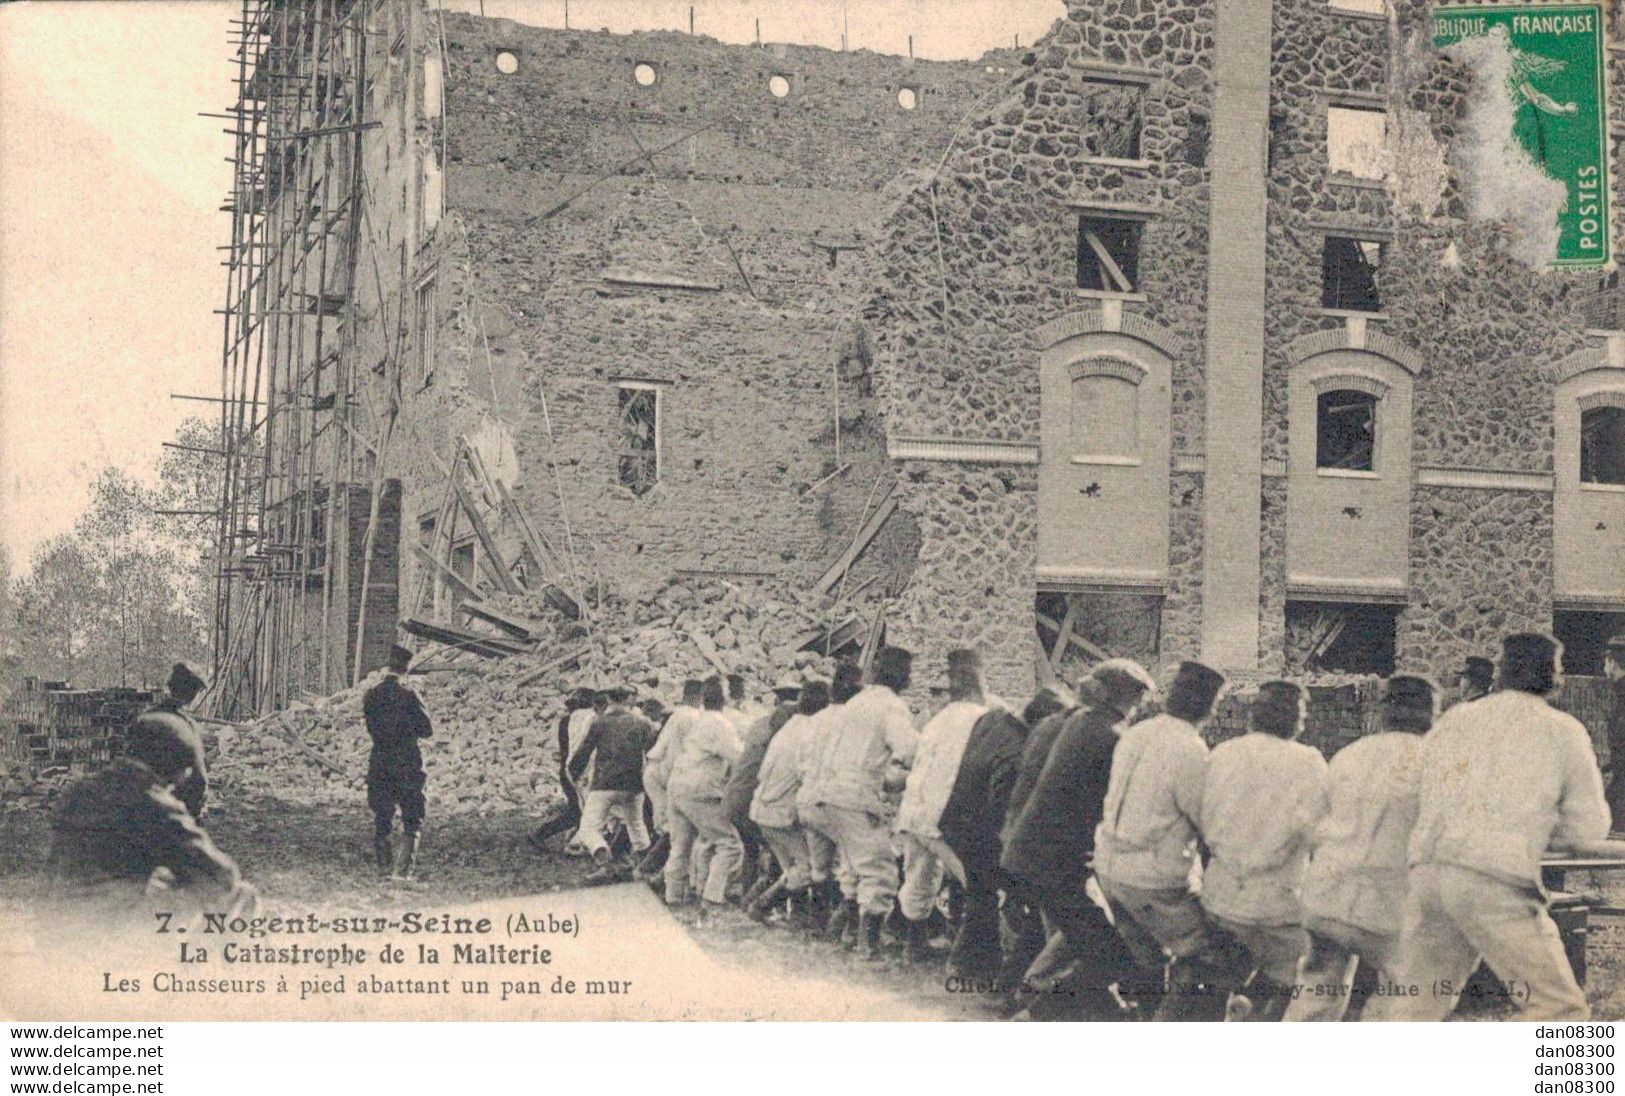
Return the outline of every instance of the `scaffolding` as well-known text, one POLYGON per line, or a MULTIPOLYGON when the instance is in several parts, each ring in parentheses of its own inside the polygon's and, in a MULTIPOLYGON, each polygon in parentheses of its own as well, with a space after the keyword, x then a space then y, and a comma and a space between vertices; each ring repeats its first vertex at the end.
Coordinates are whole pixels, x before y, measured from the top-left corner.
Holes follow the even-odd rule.
POLYGON ((370 511, 364 539, 370 544, 377 521, 376 490, 378 421, 360 359, 355 282, 364 209, 363 147, 368 93, 368 40, 374 0, 245 0, 234 24, 236 102, 227 115, 235 143, 233 188, 222 209, 231 215, 222 346, 220 433, 225 460, 216 530, 212 709, 227 717, 281 708, 304 691, 325 693, 354 681, 360 662, 350 643, 357 613, 349 595, 357 510, 370 511))

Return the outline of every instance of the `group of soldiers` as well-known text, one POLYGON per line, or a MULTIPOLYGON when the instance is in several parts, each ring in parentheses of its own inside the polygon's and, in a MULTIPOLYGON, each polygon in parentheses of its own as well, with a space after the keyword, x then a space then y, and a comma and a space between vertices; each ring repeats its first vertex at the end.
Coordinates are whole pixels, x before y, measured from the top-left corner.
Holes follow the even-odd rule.
POLYGON ((532 836, 538 846, 574 826, 568 845, 594 858, 593 883, 644 877, 671 906, 697 904, 704 919, 729 908, 844 943, 877 960, 894 946, 910 961, 928 960, 945 934, 952 986, 1007 996, 1025 1017, 1338 1020, 1355 1011, 1373 1019, 1437 1019, 1449 1015, 1480 960, 1507 986, 1529 1019, 1575 1019, 1589 1014, 1542 889, 1542 859, 1550 853, 1625 858, 1625 843, 1608 840, 1625 753, 1625 636, 1608 644, 1614 784, 1608 790, 1585 726, 1548 702, 1561 685, 1561 645, 1541 634, 1506 636, 1498 660, 1468 659, 1450 703, 1430 679, 1401 673, 1384 682, 1377 729, 1327 759, 1303 742, 1308 695, 1291 680, 1262 681, 1248 706, 1248 730, 1210 749, 1203 733, 1228 682, 1218 670, 1183 661, 1164 688, 1132 660, 1104 660, 1071 689, 1046 687, 1019 708, 988 692, 976 653, 957 649, 946 656, 945 704, 919 727, 906 701, 913 656, 895 646, 879 650, 868 673, 843 662, 828 680, 810 676, 777 681, 772 705, 752 704, 740 680, 689 680, 672 711, 622 685, 573 694, 559 726, 561 773, 572 808, 532 836))
MULTIPOLYGON (((592 884, 646 878, 671 907, 697 904, 704 918, 731 908, 844 943, 877 960, 893 945, 911 962, 930 959, 936 939, 948 935, 948 971, 959 987, 1007 995, 1030 1016, 1341 1019, 1357 998, 1367 1018, 1443 1018, 1482 959, 1531 1019, 1575 1019, 1589 1014, 1542 888, 1542 858, 1553 852, 1622 859, 1625 843, 1609 840, 1611 807, 1625 807, 1625 636, 1608 643, 1610 788, 1583 725, 1548 702, 1561 685, 1561 645, 1547 636, 1521 632, 1505 637, 1498 661, 1468 659, 1451 707, 1427 678, 1396 674, 1383 685, 1379 728, 1326 759, 1303 742, 1307 694, 1296 682, 1264 680, 1249 703, 1247 732, 1209 748, 1203 733, 1228 682, 1215 668, 1186 660, 1163 687, 1129 659, 1101 661, 1071 689, 1046 686, 1019 708, 989 692, 975 651, 948 651, 941 707, 919 726, 907 702, 914 656, 896 646, 879 649, 867 673, 851 662, 778 679, 770 703, 754 700, 741 676, 687 680, 673 709, 622 684, 574 691, 558 724, 558 756, 567 809, 530 837, 543 850, 555 836, 593 861, 592 884)), ((56 893, 94 911, 183 890, 193 901, 242 908, 256 894, 202 828, 208 790, 201 737, 185 710, 204 686, 200 674, 177 664, 164 699, 133 721, 118 759, 69 787, 55 818, 50 860, 56 893)), ((379 873, 410 879, 426 811, 420 741, 433 733, 421 701, 401 680, 412 654, 398 646, 362 703, 372 747, 366 783, 379 873)))

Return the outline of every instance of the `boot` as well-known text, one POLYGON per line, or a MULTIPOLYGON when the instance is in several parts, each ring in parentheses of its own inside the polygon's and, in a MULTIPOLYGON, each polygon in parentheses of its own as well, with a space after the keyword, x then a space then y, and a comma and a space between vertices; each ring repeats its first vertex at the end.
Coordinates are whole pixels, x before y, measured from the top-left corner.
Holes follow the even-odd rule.
POLYGON ((818 913, 821 908, 818 889, 814 886, 809 886, 791 895, 789 924, 792 929, 804 933, 812 931, 818 923, 818 913))
POLYGON ((861 913, 859 920, 857 941, 862 948, 864 957, 868 961, 879 961, 882 957, 882 932, 885 918, 883 914, 861 913))
POLYGON ((389 876, 394 860, 394 854, 393 843, 391 834, 386 833, 375 833, 374 843, 375 863, 379 876, 389 876))
POLYGON ((391 879, 399 881, 411 881, 414 877, 413 873, 419 840, 418 834, 407 833, 404 838, 396 864, 391 879))
POLYGON ((670 847, 669 835, 661 834, 655 842, 640 859, 633 877, 643 879, 652 879, 662 872, 670 847))
POLYGON ((859 916, 856 900, 843 898, 835 908, 825 925, 823 934, 825 939, 838 943, 842 942, 848 931, 857 923, 859 916))
POLYGON ((740 899, 740 906, 748 913, 752 910, 757 902, 765 894, 779 885, 783 876, 772 877, 763 872, 756 880, 742 895, 740 899))
POLYGON ((746 914, 754 922, 765 922, 774 904, 784 897, 786 890, 782 876, 770 885, 758 888, 754 897, 746 905, 746 914))
POLYGON ((930 927, 926 920, 907 920, 904 927, 903 954, 904 961, 910 963, 919 963, 927 961, 931 956, 930 950, 927 944, 927 934, 930 927))

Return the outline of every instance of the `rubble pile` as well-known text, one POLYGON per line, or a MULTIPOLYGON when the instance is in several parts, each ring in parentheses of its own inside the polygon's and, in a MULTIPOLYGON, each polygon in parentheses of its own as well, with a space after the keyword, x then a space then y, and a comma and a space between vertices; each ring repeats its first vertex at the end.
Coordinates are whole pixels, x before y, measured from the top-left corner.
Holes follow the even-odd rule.
MULTIPOLYGON (((434 721, 435 735, 423 743, 430 810, 442 813, 485 813, 516 809, 544 813, 562 800, 557 781, 556 726, 567 693, 577 686, 623 682, 671 706, 685 678, 738 671, 760 692, 786 670, 831 667, 817 641, 833 627, 854 618, 850 609, 823 610, 771 589, 748 589, 717 579, 675 580, 647 595, 621 600, 608 595, 581 621, 569 621, 537 601, 521 597, 493 603, 536 624, 536 650, 500 659, 459 658, 449 669, 435 647, 421 648, 416 664, 430 671, 407 676, 434 721)), ((360 803, 369 747, 362 711, 362 696, 376 676, 340 693, 296 704, 249 725, 218 727, 211 780, 225 793, 264 795, 312 805, 354 805, 360 803)))

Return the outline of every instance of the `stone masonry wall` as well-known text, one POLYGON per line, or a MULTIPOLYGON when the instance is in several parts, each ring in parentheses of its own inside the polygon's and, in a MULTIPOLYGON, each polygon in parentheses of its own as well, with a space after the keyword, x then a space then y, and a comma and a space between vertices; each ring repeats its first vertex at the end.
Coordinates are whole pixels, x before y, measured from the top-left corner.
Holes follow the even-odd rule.
MULTIPOLYGON (((1412 455, 1415 467, 1551 473, 1554 393, 1545 369, 1585 343, 1581 301, 1595 287, 1596 275, 1532 269, 1514 256, 1501 227, 1473 222, 1468 215, 1464 178, 1451 153, 1460 145, 1474 74, 1432 48, 1429 4, 1399 0, 1387 20, 1361 19, 1316 3, 1277 3, 1272 117, 1269 282, 1272 315, 1266 360, 1265 457, 1286 457, 1286 378, 1292 366, 1287 346, 1304 335, 1343 324, 1319 308, 1321 241, 1327 233, 1389 239, 1377 279, 1384 313, 1369 328, 1411 350, 1420 366, 1414 382, 1412 455), (1369 96, 1388 111, 1391 173, 1385 188, 1331 175, 1327 168, 1326 108, 1343 93, 1369 96)), ((1400 669, 1446 674, 1467 655, 1490 650, 1501 631, 1551 627, 1551 501, 1550 494, 1412 487, 1410 572, 1411 604, 1401 612, 1396 645, 1400 669)), ((1265 557, 1266 591, 1284 584, 1285 556, 1265 557)), ((1266 630, 1281 610, 1273 597, 1265 607, 1266 630)))
MULTIPOLYGON (((1208 4, 1114 1, 1073 6, 1068 18, 1024 57, 1020 71, 961 130, 941 172, 905 193, 888 221, 875 291, 864 313, 875 340, 878 380, 890 434, 1037 443, 1039 396, 1037 327, 1066 314, 1097 311, 1100 303, 1077 293, 1074 261, 1078 203, 1134 204, 1156 212, 1144 225, 1140 275, 1146 300, 1126 303, 1123 309, 1188 338, 1173 364, 1172 418, 1175 452, 1201 452, 1201 353, 1207 222, 1206 148, 1212 16, 1208 4), (1098 133, 1085 133, 1075 121, 1096 109, 1099 85, 1085 85, 1085 76, 1108 72, 1104 65, 1152 72, 1142 100, 1141 163, 1103 162, 1098 133)), ((1019 696, 1032 688, 1036 494, 986 494, 1003 474, 975 465, 913 473, 905 503, 922 523, 922 567, 904 596, 912 641, 930 650, 976 641, 1019 696), (999 577, 987 583, 1010 600, 977 599, 973 619, 943 608, 941 587, 963 585, 932 570, 971 574, 972 561, 999 577), (1032 513, 1001 528, 986 545, 963 541, 956 518, 964 507, 1012 508, 1018 496, 1032 513)), ((1164 650, 1193 653, 1199 639, 1200 475, 1184 475, 1172 484, 1171 562, 1162 633, 1164 650)))
MULTIPOLYGON (((568 520, 577 568, 612 584, 647 585, 681 569, 768 573, 800 585, 837 557, 892 477, 870 391, 868 352, 853 304, 871 281, 865 258, 895 175, 938 160, 964 110, 1011 60, 996 52, 975 63, 942 63, 796 47, 738 47, 688 35, 564 32, 446 13, 444 27, 448 213, 434 238, 438 362, 433 385, 408 394, 405 429, 414 449, 403 454, 406 535, 440 507, 452 438, 498 423, 513 441, 521 476, 514 493, 549 539, 562 547, 568 520), (616 379, 661 383, 661 484, 640 498, 617 484, 616 379), (629 283, 652 277, 703 282, 715 291, 629 283), (775 73, 790 78, 791 94, 776 100, 766 86, 775 73), (641 61, 657 71, 654 86, 638 86, 632 68, 641 61), (518 72, 502 74, 494 62, 499 50, 517 56, 518 72), (903 110, 896 92, 914 88, 918 109, 903 110), (840 400, 840 461, 836 461, 836 395, 840 400)), ((902 514, 854 567, 849 586, 884 577, 912 560, 912 523, 902 514)), ((422 588, 419 562, 407 552, 403 600, 422 588)), ((515 531, 492 518, 499 544, 516 553, 515 531)))

